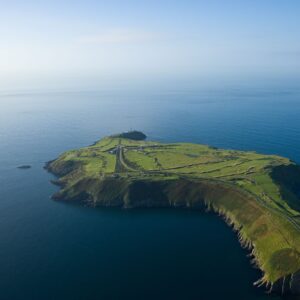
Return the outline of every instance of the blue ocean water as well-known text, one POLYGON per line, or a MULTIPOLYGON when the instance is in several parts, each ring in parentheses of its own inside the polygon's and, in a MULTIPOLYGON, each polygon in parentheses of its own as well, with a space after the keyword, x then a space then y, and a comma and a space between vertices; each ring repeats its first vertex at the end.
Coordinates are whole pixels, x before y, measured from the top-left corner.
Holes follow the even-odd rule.
POLYGON ((65 150, 85 146, 106 135, 132 129, 142 130, 152 139, 169 142, 180 141, 204 143, 220 147, 255 151, 283 155, 300 163, 300 91, 295 89, 227 89, 214 91, 152 92, 115 92, 40 93, 8 94, 0 97, 0 300, 94 299, 252 299, 271 299, 264 292, 253 287, 252 283, 260 277, 259 271, 252 268, 244 250, 240 248, 235 234, 216 215, 195 211, 168 209, 133 210, 127 211, 116 209, 94 209, 55 202, 49 198, 57 188, 48 181, 54 177, 43 169, 43 164, 65 150), (28 170, 16 169, 21 164, 29 164, 33 167, 28 170))

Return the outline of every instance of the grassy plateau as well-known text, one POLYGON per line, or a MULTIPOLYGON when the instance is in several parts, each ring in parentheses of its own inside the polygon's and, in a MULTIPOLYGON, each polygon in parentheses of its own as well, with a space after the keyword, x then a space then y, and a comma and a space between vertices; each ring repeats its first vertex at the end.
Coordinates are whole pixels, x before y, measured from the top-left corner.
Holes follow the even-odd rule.
POLYGON ((264 274, 255 284, 265 285, 269 291, 284 294, 300 294, 300 168, 289 159, 274 155, 264 155, 252 152, 219 149, 205 145, 182 143, 167 144, 143 140, 145 136, 139 132, 129 132, 104 138, 91 146, 65 152, 45 167, 60 178, 54 182, 61 186, 61 190, 53 196, 54 199, 80 203, 91 206, 112 206, 128 208, 141 207, 180 207, 203 208, 214 211, 223 217, 237 232, 242 246, 247 247, 252 257, 252 261, 264 274))

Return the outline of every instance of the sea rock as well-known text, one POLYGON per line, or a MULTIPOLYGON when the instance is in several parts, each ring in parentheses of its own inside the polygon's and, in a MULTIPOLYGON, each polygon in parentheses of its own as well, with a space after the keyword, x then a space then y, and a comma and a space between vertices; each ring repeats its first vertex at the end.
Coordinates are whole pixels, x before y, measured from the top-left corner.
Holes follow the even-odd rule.
POLYGON ((29 169, 31 168, 31 165, 21 165, 16 168, 20 169, 24 169, 22 170, 29 169))

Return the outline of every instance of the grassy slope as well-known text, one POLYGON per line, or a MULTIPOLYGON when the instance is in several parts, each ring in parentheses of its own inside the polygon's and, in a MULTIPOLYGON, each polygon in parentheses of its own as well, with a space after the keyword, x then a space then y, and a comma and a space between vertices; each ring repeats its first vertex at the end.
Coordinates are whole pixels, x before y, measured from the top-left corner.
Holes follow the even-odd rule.
POLYGON ((137 141, 115 137, 108 137, 101 140, 92 146, 64 153, 56 160, 49 164, 49 170, 60 176, 59 182, 64 186, 59 194, 65 198, 74 198, 84 195, 89 197, 96 206, 101 197, 105 198, 101 204, 108 205, 129 206, 133 191, 142 198, 146 199, 143 205, 150 206, 148 197, 159 199, 163 205, 183 201, 187 204, 189 198, 191 202, 201 199, 205 204, 221 214, 238 230, 242 243, 253 246, 253 254, 257 263, 264 273, 263 281, 272 283, 285 276, 300 270, 300 227, 298 207, 299 194, 295 193, 295 188, 300 179, 300 173, 296 166, 288 159, 272 155, 263 155, 252 152, 246 152, 216 149, 208 146, 184 143, 176 144, 162 144, 154 142, 137 141), (293 179, 294 188, 288 186, 288 178, 290 173, 293 178, 299 176, 299 180, 293 179), (151 194, 157 188, 162 191, 151 194), (129 198, 128 190, 132 192, 129 198))

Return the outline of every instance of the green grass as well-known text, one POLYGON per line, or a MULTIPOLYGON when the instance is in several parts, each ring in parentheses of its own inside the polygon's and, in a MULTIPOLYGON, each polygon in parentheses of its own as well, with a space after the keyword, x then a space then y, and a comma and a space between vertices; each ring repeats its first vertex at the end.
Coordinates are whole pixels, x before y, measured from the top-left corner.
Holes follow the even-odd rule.
MULTIPOLYGON (((105 137, 92 146, 66 152, 48 166, 50 170, 60 176, 60 182, 64 184, 61 193, 75 195, 85 189, 95 199, 100 196, 97 187, 105 178, 123 178, 126 182, 139 180, 151 182, 166 182, 183 178, 195 183, 205 180, 217 189, 206 190, 205 199, 207 205, 225 216, 239 230, 241 239, 244 243, 249 243, 254 247, 253 251, 257 262, 264 273, 264 281, 273 282, 300 269, 300 237, 299 212, 291 207, 283 196, 282 187, 272 178, 272 170, 277 167, 287 167, 294 164, 288 159, 273 155, 264 155, 253 152, 248 152, 218 149, 207 146, 187 143, 165 144, 154 142, 125 139, 118 137, 105 137), (224 190, 224 194, 217 192, 220 186, 224 190), (118 175, 115 175, 117 169, 118 175)), ((297 195, 290 189, 284 186, 285 195, 290 195, 294 202, 299 200, 297 195)), ((180 197, 186 193, 181 191, 180 197)))

